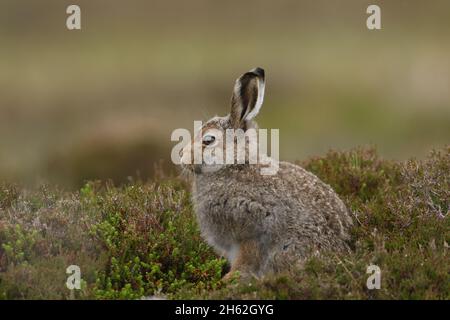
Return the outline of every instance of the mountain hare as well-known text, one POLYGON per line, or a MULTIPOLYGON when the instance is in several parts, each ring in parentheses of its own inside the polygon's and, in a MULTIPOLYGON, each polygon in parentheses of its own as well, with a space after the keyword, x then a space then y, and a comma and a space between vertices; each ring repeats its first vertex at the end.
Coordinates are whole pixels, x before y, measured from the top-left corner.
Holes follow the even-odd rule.
POLYGON ((247 160, 242 164, 208 164, 205 158, 198 164, 191 164, 195 143, 199 146, 202 154, 211 154, 210 149, 225 145, 225 130, 230 129, 241 129, 245 132, 250 128, 257 128, 254 118, 259 112, 263 101, 265 82, 264 69, 256 68, 244 74, 237 80, 232 94, 230 114, 224 117, 215 117, 206 122, 190 143, 184 147, 180 153, 183 168, 193 173, 193 202, 202 234, 209 244, 213 246, 218 253, 225 256, 231 264, 231 270, 224 278, 229 278, 235 270, 242 276, 261 276, 270 272, 279 272, 301 264, 304 259, 320 250, 335 251, 348 251, 349 230, 352 224, 348 210, 330 186, 321 181, 315 175, 296 165, 285 162, 279 162, 279 169, 275 175, 262 175, 260 171, 261 164, 250 164, 247 160))

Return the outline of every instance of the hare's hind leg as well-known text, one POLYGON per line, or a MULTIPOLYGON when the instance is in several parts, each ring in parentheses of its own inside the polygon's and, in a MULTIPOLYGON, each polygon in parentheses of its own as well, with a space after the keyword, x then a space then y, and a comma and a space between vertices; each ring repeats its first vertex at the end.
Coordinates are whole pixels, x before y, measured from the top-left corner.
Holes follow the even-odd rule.
POLYGON ((231 263, 231 269, 223 278, 224 281, 230 280, 233 276, 236 271, 238 271, 241 278, 247 278, 253 276, 258 276, 260 268, 262 264, 262 258, 263 258, 261 250, 260 245, 257 241, 253 240, 248 240, 243 242, 236 248, 236 252, 235 257, 231 263))

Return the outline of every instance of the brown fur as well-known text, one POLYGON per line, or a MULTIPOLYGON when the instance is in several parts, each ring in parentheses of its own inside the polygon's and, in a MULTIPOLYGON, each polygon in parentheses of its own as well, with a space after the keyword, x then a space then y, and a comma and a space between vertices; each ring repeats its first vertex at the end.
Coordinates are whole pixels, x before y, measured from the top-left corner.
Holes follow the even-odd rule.
MULTIPOLYGON (((193 202, 203 236, 220 254, 224 254, 231 263, 231 273, 227 274, 226 279, 230 278, 233 272, 238 271, 245 276, 251 275, 260 276, 270 272, 279 272, 301 264, 306 258, 323 250, 334 251, 349 250, 347 243, 352 220, 347 209, 331 187, 319 180, 315 175, 296 165, 280 161, 278 173, 271 175, 260 175, 261 165, 239 164, 210 166, 205 163, 194 166, 186 166, 194 173, 193 182, 193 202)), ((231 113, 224 117, 215 117, 207 122, 203 128, 214 128, 224 131, 230 128, 246 130, 250 127, 257 127, 253 119, 262 103, 262 93, 264 89, 264 71, 258 68, 246 73, 237 80, 231 101, 231 113)), ((184 148, 183 153, 192 152, 192 145, 184 148)), ((204 129, 194 139, 203 139, 204 129)), ((208 148, 205 144, 202 149, 208 148)))

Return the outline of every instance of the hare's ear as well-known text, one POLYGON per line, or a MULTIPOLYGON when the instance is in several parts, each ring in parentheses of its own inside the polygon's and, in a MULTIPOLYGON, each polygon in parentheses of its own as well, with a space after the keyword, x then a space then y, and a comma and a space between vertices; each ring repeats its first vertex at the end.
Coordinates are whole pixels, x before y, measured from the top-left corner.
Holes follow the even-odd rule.
POLYGON ((263 102, 265 83, 265 77, 264 70, 260 68, 256 68, 244 74, 236 80, 231 100, 231 107, 230 120, 233 128, 244 128, 246 121, 252 120, 259 112, 263 102))

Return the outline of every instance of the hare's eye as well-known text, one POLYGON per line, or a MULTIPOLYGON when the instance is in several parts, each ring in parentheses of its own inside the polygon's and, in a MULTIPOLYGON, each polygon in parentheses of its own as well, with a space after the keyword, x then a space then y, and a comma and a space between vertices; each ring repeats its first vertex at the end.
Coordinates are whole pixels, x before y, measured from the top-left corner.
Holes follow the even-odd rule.
POLYGON ((215 137, 211 135, 205 135, 203 138, 203 143, 204 145, 208 145, 212 144, 215 140, 215 137))

